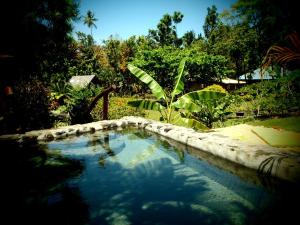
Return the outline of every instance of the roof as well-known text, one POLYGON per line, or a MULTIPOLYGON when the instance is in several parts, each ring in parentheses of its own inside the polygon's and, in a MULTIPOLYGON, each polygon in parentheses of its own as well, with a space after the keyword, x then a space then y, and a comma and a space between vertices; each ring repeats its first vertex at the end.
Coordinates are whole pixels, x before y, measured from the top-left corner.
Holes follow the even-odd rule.
POLYGON ((251 73, 250 72, 242 75, 238 78, 241 80, 259 80, 263 79, 264 80, 268 80, 273 79, 273 78, 275 74, 276 73, 270 70, 265 70, 262 77, 261 76, 261 69, 259 68, 255 70, 251 73))
POLYGON ((83 75, 81 76, 74 76, 69 80, 69 84, 70 83, 72 87, 76 87, 83 88, 88 86, 96 77, 95 75, 83 75))
POLYGON ((244 84, 247 82, 243 81, 240 81, 228 78, 224 78, 226 79, 222 79, 222 83, 225 84, 244 84))

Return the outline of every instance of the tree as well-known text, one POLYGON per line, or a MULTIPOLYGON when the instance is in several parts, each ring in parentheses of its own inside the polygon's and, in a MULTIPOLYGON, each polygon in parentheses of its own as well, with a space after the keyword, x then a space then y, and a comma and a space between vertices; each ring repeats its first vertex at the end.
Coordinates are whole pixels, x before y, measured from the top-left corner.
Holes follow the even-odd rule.
POLYGON ((205 22, 203 28, 205 36, 208 39, 212 38, 211 35, 213 31, 214 31, 217 26, 218 22, 218 16, 217 9, 215 5, 214 5, 210 8, 209 6, 207 9, 207 14, 205 20, 205 22))
POLYGON ((239 0, 232 6, 233 12, 242 23, 246 24, 257 33, 259 40, 258 45, 258 49, 257 53, 259 58, 261 62, 267 51, 271 45, 277 44, 285 42, 285 37, 289 34, 295 31, 300 33, 300 29, 298 21, 299 13, 297 2, 292 0, 287 0, 283 1, 277 0, 239 0))
POLYGON ((88 10, 86 16, 84 18, 84 24, 88 26, 91 30, 91 37, 92 35, 92 29, 93 27, 97 28, 96 24, 95 23, 97 20, 94 15, 94 13, 90 10, 88 10))
POLYGON ((181 22, 183 18, 183 14, 181 12, 175 11, 173 15, 174 16, 172 16, 168 14, 163 15, 163 17, 158 24, 156 30, 149 30, 149 34, 148 36, 155 41, 159 43, 160 46, 165 46, 172 45, 177 47, 181 46, 182 42, 182 40, 178 38, 176 28, 176 24, 177 24, 181 22))
POLYGON ((115 73, 119 73, 120 71, 121 52, 121 40, 120 40, 116 38, 111 35, 108 40, 104 41, 106 53, 108 57, 110 65, 114 69, 115 73))
POLYGON ((265 69, 269 67, 272 63, 276 63, 286 67, 288 66, 293 69, 298 68, 300 68, 300 41, 299 34, 295 32, 293 32, 287 36, 291 44, 291 47, 287 46, 284 46, 274 45, 269 48, 265 57, 263 61, 263 66, 265 69))
POLYGON ((195 31, 189 31, 185 33, 182 38, 183 43, 184 47, 190 47, 195 40, 196 40, 196 36, 194 32, 195 31))

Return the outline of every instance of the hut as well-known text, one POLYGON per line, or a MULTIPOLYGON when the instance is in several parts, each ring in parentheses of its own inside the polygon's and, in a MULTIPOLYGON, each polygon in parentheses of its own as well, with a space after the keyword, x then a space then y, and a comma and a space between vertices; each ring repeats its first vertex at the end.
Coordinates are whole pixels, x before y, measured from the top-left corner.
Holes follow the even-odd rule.
POLYGON ((84 88, 88 87, 92 84, 96 85, 100 85, 100 80, 94 75, 83 75, 79 76, 73 76, 69 81, 70 85, 75 88, 84 88))
POLYGON ((246 73, 240 76, 239 77, 239 81, 244 81, 249 84, 258 82, 264 80, 273 80, 276 75, 275 71, 274 71, 270 69, 267 70, 262 73, 261 69, 259 68, 252 72, 246 73))

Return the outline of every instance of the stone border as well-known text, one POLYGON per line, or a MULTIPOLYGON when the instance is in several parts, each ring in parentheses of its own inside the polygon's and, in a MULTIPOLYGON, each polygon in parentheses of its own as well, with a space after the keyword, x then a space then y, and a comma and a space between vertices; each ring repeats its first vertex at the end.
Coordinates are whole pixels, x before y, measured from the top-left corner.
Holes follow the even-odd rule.
POLYGON ((179 142, 191 147, 204 151, 239 164, 256 170, 264 175, 270 175, 291 181, 298 182, 300 181, 300 154, 293 152, 284 151, 280 149, 269 146, 259 145, 251 145, 238 140, 233 139, 229 137, 212 132, 197 132, 190 128, 182 127, 138 117, 128 116, 118 120, 112 120, 100 121, 91 123, 74 125, 55 129, 31 131, 23 134, 4 135, 0 136, 0 140, 17 140, 21 141, 25 139, 29 139, 33 138, 39 141, 50 141, 56 139, 61 139, 70 136, 78 135, 86 133, 92 133, 96 131, 117 128, 125 128, 129 126, 132 126, 150 131, 179 142))

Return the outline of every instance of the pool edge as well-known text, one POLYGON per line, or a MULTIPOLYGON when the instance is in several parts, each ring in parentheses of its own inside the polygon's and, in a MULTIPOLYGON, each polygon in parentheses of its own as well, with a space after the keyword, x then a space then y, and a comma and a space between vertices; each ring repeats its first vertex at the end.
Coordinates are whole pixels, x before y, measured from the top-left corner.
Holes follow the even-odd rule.
POLYGON ((49 141, 86 133, 92 133, 96 131, 111 129, 125 128, 129 126, 133 126, 142 129, 153 132, 186 145, 228 160, 252 169, 256 170, 263 175, 268 175, 295 182, 300 182, 300 155, 294 152, 286 152, 274 147, 262 145, 253 145, 222 135, 212 132, 197 132, 193 129, 160 122, 139 117, 128 116, 117 120, 107 120, 83 124, 79 124, 53 129, 29 131, 24 134, 18 134, 4 135, 0 136, 0 140, 10 140, 23 141, 29 139, 35 139, 39 141, 49 141))

